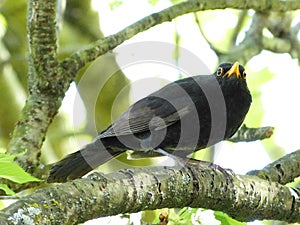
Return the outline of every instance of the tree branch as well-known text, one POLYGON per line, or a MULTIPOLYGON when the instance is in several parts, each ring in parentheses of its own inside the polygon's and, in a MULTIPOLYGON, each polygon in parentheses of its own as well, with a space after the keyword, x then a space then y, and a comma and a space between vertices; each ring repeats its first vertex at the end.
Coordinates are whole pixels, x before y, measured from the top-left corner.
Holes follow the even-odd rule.
POLYGON ((248 10, 241 10, 243 11, 239 12, 237 24, 236 25, 231 36, 229 46, 230 48, 235 46, 236 44, 237 38, 239 34, 240 33, 248 14, 248 10))
POLYGON ((30 171, 39 164, 40 150, 46 134, 47 129, 53 118, 57 112, 61 102, 58 96, 63 94, 66 89, 59 88, 58 81, 62 79, 57 74, 57 53, 56 20, 56 0, 43 1, 35 0, 29 1, 28 14, 28 25, 27 29, 29 40, 29 58, 28 87, 29 95, 21 114, 21 118, 15 128, 6 153, 13 154, 27 151, 26 153, 18 158, 19 164, 25 169, 30 171))
POLYGON ((284 38, 274 37, 271 38, 267 37, 263 37, 262 43, 263 45, 263 49, 271 51, 275 53, 289 53, 292 58, 299 58, 300 53, 299 52, 299 47, 296 47, 300 45, 299 39, 295 38, 299 32, 299 28, 300 24, 297 24, 296 26, 289 28, 288 27, 290 35, 289 36, 284 38))
POLYGON ((281 184, 286 184, 290 182, 294 181, 294 179, 300 176, 300 150, 296 151, 286 155, 278 160, 273 162, 265 167, 261 170, 257 170, 251 171, 246 174, 250 175, 254 175, 266 180, 269 180, 273 182, 277 182, 281 184))
MULTIPOLYGON (((98 57, 113 49, 122 43, 135 35, 161 23, 169 21, 177 17, 188 13, 207 10, 231 8, 238 9, 252 9, 258 11, 272 11, 283 12, 291 10, 295 10, 300 8, 300 2, 295 0, 293 1, 282 1, 278 0, 268 1, 267 0, 257 1, 248 0, 244 1, 237 0, 231 1, 227 0, 190 0, 170 7, 157 13, 152 14, 129 26, 117 33, 92 43, 91 46, 70 56, 70 57, 61 62, 61 64, 67 71, 71 79, 73 80, 78 70, 88 63, 94 60, 98 57)), ((255 22, 258 27, 262 26, 261 22, 255 20, 255 22)), ((254 54, 258 54, 256 50, 254 54)), ((235 60, 237 57, 235 54, 235 60)), ((236 50, 233 55, 237 52, 236 50)))
POLYGON ((248 128, 245 124, 227 141, 236 142, 249 142, 258 140, 262 140, 268 138, 269 138, 273 135, 274 127, 266 126, 268 127, 252 128, 248 128))
POLYGON ((267 26, 267 29, 273 34, 274 38, 266 38, 263 42, 264 48, 271 51, 280 53, 284 52, 288 52, 292 58, 298 58, 298 62, 300 59, 300 43, 297 37, 299 32, 300 26, 300 22, 292 27, 293 14, 289 12, 287 13, 271 13, 267 26))
POLYGON ((254 56, 258 54, 263 50, 262 39, 263 36, 262 33, 267 21, 268 15, 268 13, 256 12, 253 17, 251 25, 245 36, 244 40, 237 46, 230 51, 230 52, 218 54, 219 60, 221 62, 233 62, 237 59, 243 64, 245 64, 254 56))
POLYGON ((195 22, 201 34, 207 43, 210 47, 215 53, 217 55, 221 54, 221 53, 217 48, 208 38, 205 33, 203 29, 197 13, 194 13, 195 22))
POLYGON ((54 224, 70 224, 83 222, 94 218, 125 213, 131 213, 150 209, 182 207, 208 208, 222 211, 241 221, 251 221, 255 219, 268 219, 283 220, 289 222, 300 222, 300 201, 297 193, 292 193, 290 188, 272 182, 263 180, 253 176, 229 174, 225 174, 216 169, 203 165, 194 166, 189 164, 185 168, 175 167, 162 167, 131 169, 124 170, 106 175, 95 173, 91 174, 89 178, 80 179, 62 184, 41 189, 11 205, 0 212, 0 220, 7 224, 18 224, 24 218, 30 219, 37 224, 49 223, 54 224))

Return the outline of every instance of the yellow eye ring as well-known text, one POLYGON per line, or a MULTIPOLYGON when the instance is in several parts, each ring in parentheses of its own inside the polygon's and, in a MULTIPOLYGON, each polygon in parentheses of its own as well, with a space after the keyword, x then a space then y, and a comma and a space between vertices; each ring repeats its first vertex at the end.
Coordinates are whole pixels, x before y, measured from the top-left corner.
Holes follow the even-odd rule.
POLYGON ((246 73, 247 72, 243 71, 242 76, 243 79, 246 79, 246 73))
POLYGON ((222 76, 223 74, 223 68, 221 67, 220 66, 217 70, 217 76, 222 76))

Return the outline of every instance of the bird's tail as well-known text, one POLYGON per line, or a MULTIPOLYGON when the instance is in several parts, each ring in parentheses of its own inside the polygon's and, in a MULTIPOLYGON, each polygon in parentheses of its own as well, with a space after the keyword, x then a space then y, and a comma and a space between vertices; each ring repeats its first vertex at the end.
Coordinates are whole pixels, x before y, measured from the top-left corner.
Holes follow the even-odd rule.
POLYGON ((115 152, 109 149, 107 149, 102 145, 96 142, 92 142, 84 147, 84 148, 76 152, 70 154, 60 161, 53 166, 50 171, 50 174, 47 180, 48 183, 59 182, 64 182, 68 180, 72 180, 81 177, 87 173, 94 169, 100 165, 108 161, 123 152, 115 152))

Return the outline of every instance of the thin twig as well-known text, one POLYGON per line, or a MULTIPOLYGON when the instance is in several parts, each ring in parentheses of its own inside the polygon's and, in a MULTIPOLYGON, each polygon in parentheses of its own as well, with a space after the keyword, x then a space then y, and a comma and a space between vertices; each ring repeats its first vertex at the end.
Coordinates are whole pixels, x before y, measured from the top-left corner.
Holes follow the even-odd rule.
POLYGON ((252 128, 248 128, 245 124, 229 139, 228 140, 232 142, 249 142, 258 140, 262 140, 268 138, 269 138, 273 135, 274 127, 266 126, 268 127, 252 128))
POLYGON ((239 34, 244 24, 245 19, 247 18, 248 10, 243 10, 239 13, 238 17, 238 21, 233 31, 232 35, 230 39, 230 46, 229 46, 230 48, 234 46, 235 46, 238 34, 239 34))
POLYGON ((209 39, 205 33, 205 32, 198 17, 198 13, 194 13, 195 22, 200 32, 205 40, 213 51, 214 51, 218 56, 220 52, 219 51, 209 39))

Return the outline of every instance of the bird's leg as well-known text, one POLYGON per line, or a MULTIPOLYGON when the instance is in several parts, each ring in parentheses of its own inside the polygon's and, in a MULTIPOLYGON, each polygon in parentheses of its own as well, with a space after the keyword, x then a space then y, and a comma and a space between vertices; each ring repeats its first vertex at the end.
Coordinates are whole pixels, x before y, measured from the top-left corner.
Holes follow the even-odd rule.
POLYGON ((222 167, 218 165, 211 162, 201 160, 197 159, 190 158, 188 162, 192 164, 197 164, 195 165, 199 164, 206 165, 209 167, 215 169, 213 170, 218 170, 225 175, 226 178, 231 180, 231 175, 235 173, 230 169, 225 169, 222 167))
POLYGON ((182 167, 184 167, 186 164, 188 160, 189 159, 183 158, 181 157, 170 153, 160 148, 158 148, 154 150, 156 152, 160 154, 168 157, 172 159, 176 162, 176 164, 182 167))
POLYGON ((218 165, 211 162, 195 159, 191 158, 185 159, 181 157, 170 153, 160 148, 154 150, 156 152, 169 157, 173 159, 178 165, 184 167, 187 163, 200 166, 202 164, 214 169, 215 170, 219 170, 225 176, 227 180, 232 180, 231 175, 235 173, 230 169, 225 169, 218 165))

